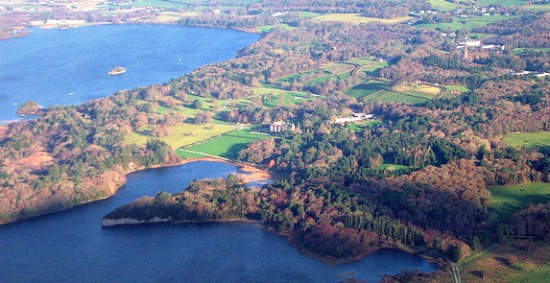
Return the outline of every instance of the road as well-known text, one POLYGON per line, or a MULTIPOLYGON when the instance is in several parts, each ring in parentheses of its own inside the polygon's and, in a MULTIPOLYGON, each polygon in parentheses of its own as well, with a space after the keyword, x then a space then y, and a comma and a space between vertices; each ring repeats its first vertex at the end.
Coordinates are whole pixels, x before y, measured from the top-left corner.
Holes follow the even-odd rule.
POLYGON ((460 272, 458 268, 455 264, 451 262, 452 268, 453 278, 453 282, 456 283, 461 283, 460 272))

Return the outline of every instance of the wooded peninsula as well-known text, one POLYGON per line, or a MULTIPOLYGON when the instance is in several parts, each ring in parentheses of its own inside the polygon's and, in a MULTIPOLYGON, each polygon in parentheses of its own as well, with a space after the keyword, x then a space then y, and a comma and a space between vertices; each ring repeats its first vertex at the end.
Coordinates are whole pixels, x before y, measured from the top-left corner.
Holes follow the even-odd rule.
POLYGON ((550 277, 550 18, 548 1, 473 1, 415 0, 165 1, 161 0, 60 3, 39 4, 35 2, 0 0, 0 37, 4 39, 27 35, 28 26, 62 27, 104 23, 119 24, 164 24, 238 29, 263 35, 258 41, 239 51, 235 59, 204 66, 164 84, 120 91, 107 98, 94 100, 80 105, 41 108, 34 102, 25 103, 20 109, 21 114, 39 114, 40 118, 0 125, 0 225, 54 212, 112 196, 125 182, 125 174, 140 169, 177 164, 189 159, 213 156, 252 164, 276 173, 282 178, 261 188, 250 188, 235 174, 223 179, 193 181, 182 193, 144 197, 119 208, 103 218, 104 225, 121 224, 130 219, 141 223, 167 221, 174 223, 249 220, 258 221, 285 237, 305 252, 335 262, 360 259, 377 248, 390 247, 424 255, 443 268, 432 275, 409 272, 385 278, 383 282, 453 282, 456 267, 465 282, 543 282, 550 277))

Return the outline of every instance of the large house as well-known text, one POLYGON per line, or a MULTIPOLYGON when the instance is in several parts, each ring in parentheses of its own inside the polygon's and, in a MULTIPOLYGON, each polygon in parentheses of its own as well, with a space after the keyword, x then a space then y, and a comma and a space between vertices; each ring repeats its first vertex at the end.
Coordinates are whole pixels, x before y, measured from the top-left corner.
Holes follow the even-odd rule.
POLYGON ((270 132, 274 132, 277 133, 282 132, 289 131, 293 132, 295 129, 295 124, 293 123, 288 122, 284 121, 277 121, 270 124, 270 132))

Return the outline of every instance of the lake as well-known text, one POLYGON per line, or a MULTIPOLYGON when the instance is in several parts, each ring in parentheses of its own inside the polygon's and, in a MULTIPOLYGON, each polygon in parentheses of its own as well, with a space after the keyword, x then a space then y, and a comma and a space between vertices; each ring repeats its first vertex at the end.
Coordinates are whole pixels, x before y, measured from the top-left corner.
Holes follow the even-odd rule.
POLYGON ((259 39, 258 35, 231 30, 154 25, 103 25, 83 27, 66 30, 32 28, 31 35, 26 37, 0 41, 0 121, 19 119, 16 111, 21 104, 28 101, 34 101, 43 106, 60 105, 71 105, 110 95, 119 90, 163 83, 189 72, 200 66, 233 58, 238 50, 245 47, 259 39), (123 66, 128 72, 117 76, 111 76, 107 73, 116 66, 123 66))
MULTIPOLYGON (((396 274, 403 270, 435 271, 436 267, 421 258, 398 251, 386 250, 375 253, 355 264, 329 265, 301 254, 283 238, 265 230, 258 224, 235 223, 174 225, 166 224, 101 229, 101 218, 115 208, 145 195, 154 196, 159 191, 177 192, 185 188, 191 180, 226 176, 238 170, 234 165, 216 162, 194 162, 179 166, 147 170, 130 174, 126 185, 112 198, 85 205, 66 211, 0 227, 0 283, 31 282, 338 282, 346 278, 354 277, 371 282, 377 282, 382 274, 396 274)), ((165 82, 202 65, 232 58, 237 51, 258 39, 257 35, 228 30, 166 26, 108 26, 86 27, 62 31, 33 29, 30 37, 0 41, 0 121, 16 119, 16 106, 30 99, 43 105, 74 104, 109 95, 116 90, 165 82), (110 76, 106 73, 118 64, 129 70, 121 76, 110 76)))
POLYGON ((371 282, 379 281, 383 274, 395 274, 405 269, 411 270, 434 271, 436 267, 420 257, 393 250, 384 250, 373 254, 358 263, 335 265, 327 265, 316 259, 301 254, 284 238, 263 229, 260 224, 236 223, 190 224, 180 225, 164 224, 102 228, 100 224, 102 217, 117 207, 145 195, 154 196, 158 191, 179 192, 193 179, 227 176, 238 171, 234 165, 218 162, 198 161, 179 166, 147 170, 130 174, 126 185, 112 198, 81 206, 71 210, 0 227, 0 283, 29 282, 338 282, 346 278, 354 277, 371 282))

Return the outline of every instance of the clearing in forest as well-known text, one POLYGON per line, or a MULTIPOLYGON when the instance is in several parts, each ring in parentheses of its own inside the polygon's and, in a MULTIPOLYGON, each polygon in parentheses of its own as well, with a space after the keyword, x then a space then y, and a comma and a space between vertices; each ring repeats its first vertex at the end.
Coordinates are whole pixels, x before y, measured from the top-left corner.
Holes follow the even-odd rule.
POLYGON ((550 201, 550 183, 526 183, 528 184, 523 184, 508 186, 500 186, 490 187, 489 190, 493 196, 489 207, 489 211, 497 214, 501 221, 505 221, 513 214, 527 207, 532 204, 544 203, 550 201))
POLYGON ((168 135, 160 137, 156 137, 152 136, 150 126, 146 129, 142 131, 135 131, 126 136, 125 141, 127 143, 134 143, 142 145, 146 144, 148 139, 153 139, 151 138, 162 140, 175 150, 180 147, 209 139, 234 130, 237 126, 216 124, 196 124, 182 123, 175 126, 168 127, 168 135))
POLYGON ((269 135, 265 134, 252 132, 248 129, 242 129, 229 132, 215 138, 183 148, 179 148, 176 152, 181 158, 194 158, 208 156, 216 156, 231 159, 237 159, 239 151, 247 147, 252 142, 260 139, 269 138, 269 135))
POLYGON ((541 131, 543 132, 527 133, 511 133, 505 136, 504 141, 511 145, 519 147, 528 148, 550 148, 550 131, 541 131))
POLYGON ((359 14, 352 14, 336 13, 331 14, 326 14, 313 18, 313 20, 322 21, 332 21, 347 22, 357 24, 363 23, 378 22, 386 24, 391 24, 403 22, 410 20, 413 17, 398 17, 390 19, 384 18, 366 17, 359 14))
POLYGON ((482 252, 471 260, 466 259, 463 263, 458 264, 463 282, 479 283, 514 282, 527 282, 540 283, 547 282, 550 277, 550 263, 548 260, 550 257, 550 245, 541 241, 515 240, 510 239, 499 245, 495 245, 482 252))

